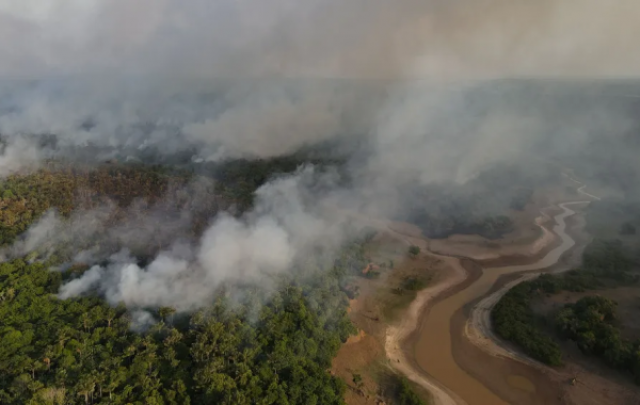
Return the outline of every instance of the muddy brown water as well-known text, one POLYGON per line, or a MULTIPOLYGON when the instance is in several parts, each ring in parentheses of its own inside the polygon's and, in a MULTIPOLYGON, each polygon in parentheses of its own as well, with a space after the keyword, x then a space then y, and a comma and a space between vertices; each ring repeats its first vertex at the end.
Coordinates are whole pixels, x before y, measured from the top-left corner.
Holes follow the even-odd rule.
MULTIPOLYGON (((557 263, 562 254, 574 246, 575 242, 565 231, 566 226, 565 219, 576 213, 569 206, 580 204, 584 206, 585 201, 559 204, 562 212, 554 216, 555 224, 553 230, 560 238, 561 243, 536 262, 524 265, 489 268, 483 269, 483 274, 470 286, 437 303, 428 311, 423 319, 414 349, 415 358, 418 366, 440 383, 458 395, 469 405, 507 405, 505 401, 457 365, 452 353, 451 342, 451 319, 455 313, 465 305, 488 294, 498 278, 503 275, 548 268, 557 263)), ((543 385, 539 387, 525 377, 506 374, 501 376, 515 390, 526 390, 534 394, 544 389, 543 385)))

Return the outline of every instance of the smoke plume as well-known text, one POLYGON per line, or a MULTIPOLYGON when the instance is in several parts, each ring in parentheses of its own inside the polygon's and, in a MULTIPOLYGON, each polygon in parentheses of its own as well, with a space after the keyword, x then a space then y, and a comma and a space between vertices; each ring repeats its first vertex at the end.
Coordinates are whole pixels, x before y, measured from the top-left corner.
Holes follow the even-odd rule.
MULTIPOLYGON (((298 173, 270 182, 258 190, 255 208, 240 218, 235 218, 223 213, 219 215, 205 232, 196 247, 178 240, 167 249, 160 252, 147 267, 140 267, 128 251, 124 250, 111 256, 106 267, 95 265, 80 277, 65 284, 59 292, 62 299, 93 291, 101 292, 113 305, 122 302, 133 307, 174 306, 181 310, 192 309, 210 300, 223 283, 240 282, 244 284, 266 287, 273 281, 273 277, 290 269, 296 260, 303 258, 319 247, 334 249, 339 246, 347 229, 345 223, 339 223, 340 218, 310 203, 311 193, 319 184, 329 190, 334 180, 330 174, 320 176, 311 168, 302 168, 298 173)), ((49 220, 46 218, 30 230, 27 240, 29 246, 33 245, 35 235, 42 236, 44 229, 50 229, 49 220)))
MULTIPOLYGON (((358 145, 346 164, 351 182, 347 188, 331 174, 306 167, 289 176, 273 179, 257 191, 255 208, 240 217, 218 214, 199 240, 184 238, 189 211, 167 220, 163 207, 143 220, 132 217, 121 226, 110 223, 113 206, 80 213, 62 221, 54 212, 46 215, 7 253, 49 252, 50 234, 75 248, 76 260, 94 265, 83 276, 62 286, 59 297, 66 298, 97 291, 114 304, 121 301, 135 308, 169 305, 186 311, 208 301, 222 284, 233 281, 266 285, 318 248, 335 249, 345 238, 348 211, 393 218, 420 202, 408 202, 402 190, 445 182, 465 183, 496 162, 516 163, 536 158, 584 157, 594 139, 635 167, 633 151, 618 152, 615 144, 637 129, 635 97, 640 94, 640 85, 605 86, 584 78, 617 78, 634 75, 640 70, 640 58, 634 48, 640 35, 640 4, 621 0, 614 5, 595 0, 506 1, 330 0, 209 1, 145 0, 133 3, 125 0, 68 1, 62 6, 43 0, 26 0, 0 5, 0 141, 0 176, 33 169, 48 158, 89 161, 112 159, 170 162, 179 155, 194 165, 240 158, 271 158, 330 143, 339 150, 358 145), (150 265, 135 262, 135 252, 152 242, 159 247, 150 265), (112 243, 130 248, 117 254, 94 246, 112 243), (524 80, 501 81, 527 77, 546 78, 543 86, 524 80), (108 264, 99 263, 106 251, 111 255, 108 264)), ((143 313, 138 324, 148 322, 143 313)))

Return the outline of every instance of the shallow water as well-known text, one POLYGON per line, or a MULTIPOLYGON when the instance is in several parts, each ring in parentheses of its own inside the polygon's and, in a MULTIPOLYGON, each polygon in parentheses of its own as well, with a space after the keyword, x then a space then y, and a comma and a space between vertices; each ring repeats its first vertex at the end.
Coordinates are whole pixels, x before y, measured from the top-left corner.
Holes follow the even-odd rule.
MULTIPOLYGON (((525 265, 490 268, 483 269, 483 274, 478 280, 465 289, 434 305, 423 320, 415 347, 415 355, 418 365, 438 381, 461 397, 469 405, 506 405, 507 403, 458 366, 453 357, 451 347, 450 322, 454 314, 466 304, 486 295, 500 276, 519 272, 544 269, 557 263, 562 254, 575 245, 575 241, 565 232, 566 224, 564 219, 576 213, 568 207, 575 204, 581 204, 585 202, 572 202, 559 205, 563 211, 554 217, 555 223, 553 230, 561 239, 561 244, 549 252, 537 262, 525 265)), ((516 382, 510 385, 515 390, 521 390, 526 385, 530 392, 540 391, 544 387, 536 387, 532 382, 521 376, 505 374, 503 378, 508 382, 516 382)))
POLYGON ((511 386, 515 388, 532 394, 536 392, 536 388, 534 384, 530 380, 523 376, 517 375, 509 375, 506 379, 507 383, 511 386))

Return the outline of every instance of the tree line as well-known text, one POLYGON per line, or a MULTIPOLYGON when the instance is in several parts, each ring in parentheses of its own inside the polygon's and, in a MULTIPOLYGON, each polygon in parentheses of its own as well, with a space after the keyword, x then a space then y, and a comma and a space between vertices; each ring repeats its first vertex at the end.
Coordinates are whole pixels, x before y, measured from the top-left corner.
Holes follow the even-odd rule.
MULTIPOLYGON (((279 158, 259 161, 238 160, 202 167, 197 173, 192 169, 177 169, 157 165, 147 166, 140 164, 104 164, 96 166, 82 166, 53 162, 41 170, 32 173, 12 175, 0 182, 0 245, 10 244, 47 210, 54 209, 64 217, 79 209, 90 209, 113 202, 118 208, 112 220, 117 221, 134 201, 142 202, 146 208, 156 206, 162 201, 167 215, 178 216, 181 212, 188 211, 192 214, 193 232, 198 235, 206 228, 211 217, 221 211, 241 214, 252 207, 255 191, 272 177, 294 171, 305 161, 295 158, 279 158)), ((315 161, 321 168, 332 162, 315 161)))
MULTIPOLYGON (((494 328, 499 336, 518 345, 528 355, 548 365, 559 366, 563 363, 560 347, 553 337, 542 330, 541 325, 549 321, 542 319, 538 319, 531 309, 531 301, 536 297, 568 291, 579 292, 595 290, 600 288, 636 284, 639 278, 632 271, 635 264, 629 251, 618 241, 595 241, 584 250, 582 267, 560 275, 543 274, 533 280, 521 283, 506 293, 493 309, 491 315, 494 328)), ((629 371, 640 384, 640 340, 631 342, 622 338, 619 330, 615 325, 617 303, 601 296, 586 296, 575 303, 566 305, 552 316, 551 321, 560 338, 575 341, 582 352, 603 359, 606 364, 616 368, 629 371)))

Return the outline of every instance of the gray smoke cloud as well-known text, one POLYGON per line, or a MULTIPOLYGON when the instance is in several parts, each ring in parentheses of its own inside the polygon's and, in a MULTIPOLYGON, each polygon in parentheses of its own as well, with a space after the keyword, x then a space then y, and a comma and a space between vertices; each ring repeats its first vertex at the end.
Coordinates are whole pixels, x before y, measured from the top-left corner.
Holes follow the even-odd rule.
MULTIPOLYGON (((330 174, 318 175, 312 167, 306 167, 295 174, 272 181, 256 191, 257 201, 254 210, 237 219, 222 212, 204 233, 196 247, 178 240, 167 249, 160 252, 148 266, 140 267, 126 249, 110 257, 108 266, 95 265, 81 276, 62 286, 59 297, 68 298, 92 291, 99 291, 114 305, 121 302, 133 307, 173 306, 180 310, 190 310, 210 301, 222 283, 239 282, 267 287, 273 281, 272 277, 290 269, 297 259, 301 259, 317 248, 335 249, 342 243, 347 227, 342 218, 323 208, 311 203, 319 186, 327 190, 333 189, 334 176, 330 174)), ((44 230, 52 228, 46 219, 29 230, 28 235, 46 236, 44 230)))
MULTIPOLYGON (((73 259, 74 262, 89 264, 100 261, 125 246, 133 255, 148 256, 170 246, 176 241, 193 242, 194 217, 225 206, 220 207, 212 193, 215 187, 210 179, 197 176, 185 185, 169 184, 165 193, 159 200, 151 202, 141 199, 135 199, 124 208, 108 197, 103 198, 94 206, 88 207, 81 205, 73 211, 68 218, 64 218, 53 209, 48 211, 42 216, 12 245, 0 250, 0 257, 7 259, 31 254, 34 258, 45 259, 55 254, 63 258, 73 259)), ((80 189, 80 196, 87 191, 80 189)))
POLYGON ((145 0, 134 3, 122 0, 69 1, 62 6, 50 1, 28 0, 0 5, 1 41, 0 78, 4 78, 0 100, 0 134, 17 152, 7 150, 0 159, 0 176, 20 169, 18 162, 37 164, 37 158, 57 154, 28 144, 24 134, 57 135, 58 154, 69 155, 68 148, 89 144, 138 151, 152 148, 163 154, 194 150, 195 160, 215 160, 240 157, 267 157, 290 153, 302 146, 348 134, 380 132, 374 121, 380 110, 388 112, 410 102, 415 113, 432 108, 438 101, 413 98, 415 82, 394 86, 404 79, 425 78, 438 84, 470 79, 519 76, 610 77, 633 75, 640 69, 640 59, 633 50, 640 31, 635 22, 640 6, 623 0, 614 7, 599 1, 544 0, 540 2, 493 0, 447 2, 406 0, 391 3, 381 0, 313 0, 309 1, 271 0, 265 2, 220 0, 210 1, 145 0), (320 79, 387 79, 388 87, 377 81, 357 86, 320 79), (45 79, 26 83, 6 80, 21 77, 45 79), (295 82, 295 78, 316 78, 313 84, 295 82), (389 85, 402 96, 387 97, 389 85), (10 157, 16 153, 27 155, 21 160, 10 157))
POLYGON ((597 0, 544 0, 535 2, 499 0, 430 1, 402 0, 391 3, 381 0, 310 0, 303 2, 287 0, 250 1, 214 0, 142 0, 134 3, 124 0, 67 1, 62 4, 52 0, 26 0, 0 4, 1 48, 4 55, 0 71, 1 75, 33 75, 120 71, 135 74, 193 77, 295 76, 376 78, 423 77, 428 74, 451 77, 558 74, 574 76, 580 74, 635 75, 640 67, 640 59, 633 50, 640 33, 636 19, 640 6, 633 1, 617 0, 613 6, 597 0))
MULTIPOLYGON (((69 1, 62 7, 51 1, 25 0, 14 4, 0 4, 0 77, 0 136, 6 147, 0 158, 0 176, 34 167, 45 158, 88 156, 91 160, 127 156, 144 160, 146 153, 163 156, 186 152, 194 162, 281 156, 322 142, 333 141, 339 148, 350 139, 364 139, 348 166, 353 179, 350 189, 337 188, 335 179, 306 168, 291 176, 275 179, 258 191, 255 209, 238 219, 221 213, 197 242, 172 239, 188 220, 180 217, 173 222, 151 215, 138 226, 109 226, 103 220, 94 228, 84 226, 96 213, 79 214, 64 222, 51 213, 33 227, 14 249, 22 253, 45 246, 52 232, 89 241, 101 234, 131 248, 150 243, 151 235, 163 235, 160 252, 148 266, 141 266, 126 251, 111 257, 109 266, 97 265, 59 290, 62 299, 97 290, 112 303, 123 301, 133 307, 170 305, 186 311, 206 302, 220 285, 233 280, 269 284, 271 276, 285 272, 318 246, 335 248, 344 240, 346 216, 334 207, 392 218, 407 207, 400 190, 409 185, 418 187, 437 182, 465 183, 494 162, 517 162, 526 157, 564 157, 597 139, 615 142, 637 128, 632 115, 635 86, 623 86, 608 90, 590 83, 556 84, 552 81, 542 88, 478 80, 508 77, 623 77, 639 72, 640 58, 633 48, 640 37, 640 4, 620 0, 615 6, 595 0, 545 0, 540 2, 496 0, 460 1, 376 0, 246 1, 215 0, 69 1)), ((97 253, 91 249, 78 252, 77 260, 93 264, 97 253)), ((633 163, 633 152, 623 158, 633 163)))

